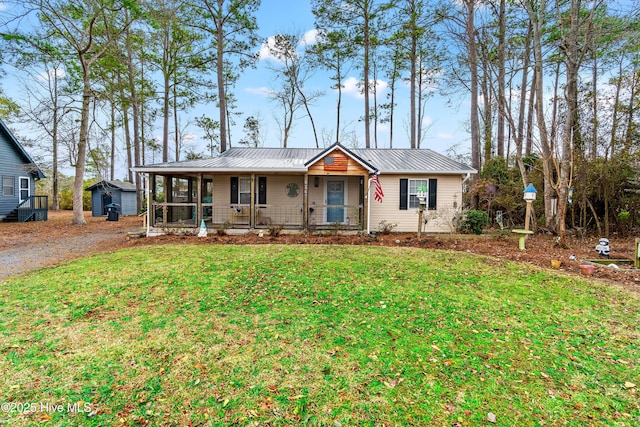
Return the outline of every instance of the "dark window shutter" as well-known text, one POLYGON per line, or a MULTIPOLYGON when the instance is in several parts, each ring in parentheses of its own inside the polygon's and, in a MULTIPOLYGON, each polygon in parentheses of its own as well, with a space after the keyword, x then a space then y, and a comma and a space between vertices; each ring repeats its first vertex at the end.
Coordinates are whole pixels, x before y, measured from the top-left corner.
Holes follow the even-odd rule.
POLYGON ((428 188, 428 210, 436 210, 437 208, 436 202, 437 200, 437 179, 429 179, 428 188))
POLYGON ((408 179, 400 179, 400 200, 399 209, 402 210, 407 210, 408 208, 408 179))
POLYGON ((266 204, 267 202, 267 177, 258 177, 258 204, 266 204))
POLYGON ((238 202, 238 177, 231 177, 230 194, 230 203, 233 204, 237 204, 238 202))

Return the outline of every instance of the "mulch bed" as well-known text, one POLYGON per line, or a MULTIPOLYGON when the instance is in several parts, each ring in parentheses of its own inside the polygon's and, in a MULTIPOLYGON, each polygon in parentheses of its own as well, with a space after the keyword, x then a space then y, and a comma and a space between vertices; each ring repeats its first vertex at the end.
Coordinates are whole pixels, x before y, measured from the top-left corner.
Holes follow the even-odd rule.
MULTIPOLYGON (((548 234, 535 234, 527 240, 525 251, 519 250, 517 236, 508 233, 477 236, 438 234, 427 234, 418 239, 415 233, 394 233, 386 235, 379 234, 375 237, 355 235, 336 235, 280 234, 276 236, 265 235, 261 237, 255 233, 240 235, 219 235, 211 233, 206 237, 171 235, 134 239, 129 238, 127 231, 140 231, 142 224, 142 218, 135 216, 120 217, 118 222, 106 221, 104 217, 93 217, 86 213, 87 224, 82 226, 70 225, 72 215, 70 211, 49 212, 49 221, 25 223, 0 223, 0 251, 25 245, 32 245, 53 240, 63 242, 65 238, 86 235, 113 236, 105 242, 89 249, 83 255, 145 245, 170 243, 193 244, 330 244, 415 247, 427 250, 451 250, 497 257, 536 265, 550 269, 552 260, 562 261, 558 271, 564 274, 581 275, 579 265, 599 257, 594 248, 598 243, 598 236, 583 238, 570 238, 566 249, 555 244, 555 237, 548 234)), ((625 265, 615 268, 597 264, 591 278, 623 286, 636 292, 640 292, 640 271, 625 265)), ((610 236, 611 258, 632 260, 634 255, 634 238, 625 238, 610 236)), ((61 251, 57 258, 46 265, 77 258, 77 254, 61 251)))

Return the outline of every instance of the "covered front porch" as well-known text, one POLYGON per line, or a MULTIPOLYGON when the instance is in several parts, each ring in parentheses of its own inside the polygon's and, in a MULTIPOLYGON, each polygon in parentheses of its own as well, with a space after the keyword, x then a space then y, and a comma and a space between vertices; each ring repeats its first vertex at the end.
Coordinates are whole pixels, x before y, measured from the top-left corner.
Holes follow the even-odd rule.
POLYGON ((174 229, 192 229, 195 233, 203 221, 207 229, 237 229, 244 230, 277 228, 288 230, 304 230, 311 231, 327 229, 352 230, 363 230, 366 226, 366 186, 368 179, 368 173, 356 174, 266 174, 252 173, 246 174, 201 172, 197 173, 179 173, 149 174, 148 207, 148 233, 164 233, 174 229))

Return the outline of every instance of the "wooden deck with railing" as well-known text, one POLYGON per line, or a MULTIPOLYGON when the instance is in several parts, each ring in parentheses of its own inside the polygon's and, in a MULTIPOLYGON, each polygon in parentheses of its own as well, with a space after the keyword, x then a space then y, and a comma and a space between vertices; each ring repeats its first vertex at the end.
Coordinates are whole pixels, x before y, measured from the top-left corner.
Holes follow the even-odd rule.
POLYGON ((39 221, 48 221, 48 196, 44 195, 33 195, 35 196, 30 196, 21 203, 10 213, 4 219, 5 222, 16 222, 39 221))

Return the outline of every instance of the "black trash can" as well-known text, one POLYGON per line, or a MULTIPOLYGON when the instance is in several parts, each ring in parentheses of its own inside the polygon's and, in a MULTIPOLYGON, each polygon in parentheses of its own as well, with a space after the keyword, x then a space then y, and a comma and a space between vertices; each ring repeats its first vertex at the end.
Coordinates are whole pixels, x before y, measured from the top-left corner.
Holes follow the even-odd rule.
POLYGON ((117 204, 112 203, 105 206, 107 211, 107 221, 118 221, 119 219, 119 205, 117 204))

